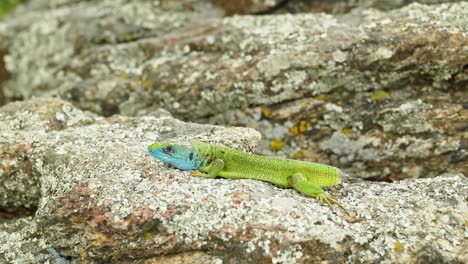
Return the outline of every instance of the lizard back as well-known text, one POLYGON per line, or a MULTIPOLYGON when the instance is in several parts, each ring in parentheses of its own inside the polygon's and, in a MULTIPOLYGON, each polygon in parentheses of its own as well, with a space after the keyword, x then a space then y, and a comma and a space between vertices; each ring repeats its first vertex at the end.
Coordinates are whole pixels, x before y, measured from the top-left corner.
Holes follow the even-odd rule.
POLYGON ((288 187, 288 183, 287 178, 295 173, 302 173, 308 180, 322 187, 337 185, 340 181, 340 169, 326 165, 310 162, 274 157, 265 156, 252 154, 218 145, 210 144, 192 140, 191 144, 199 153, 202 159, 206 160, 206 165, 215 159, 220 159, 224 161, 224 167, 218 176, 235 179, 253 179, 265 181, 281 186, 288 187))

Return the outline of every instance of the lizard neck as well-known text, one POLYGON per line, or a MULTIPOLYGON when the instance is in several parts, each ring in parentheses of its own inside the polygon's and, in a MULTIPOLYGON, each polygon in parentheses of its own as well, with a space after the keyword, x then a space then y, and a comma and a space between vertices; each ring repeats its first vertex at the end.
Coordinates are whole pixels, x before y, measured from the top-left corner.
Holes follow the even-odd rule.
POLYGON ((213 145, 199 141, 195 140, 191 140, 190 142, 194 150, 194 154, 195 153, 198 160, 198 168, 196 169, 202 170, 212 162, 215 158, 215 150, 213 146, 213 145))

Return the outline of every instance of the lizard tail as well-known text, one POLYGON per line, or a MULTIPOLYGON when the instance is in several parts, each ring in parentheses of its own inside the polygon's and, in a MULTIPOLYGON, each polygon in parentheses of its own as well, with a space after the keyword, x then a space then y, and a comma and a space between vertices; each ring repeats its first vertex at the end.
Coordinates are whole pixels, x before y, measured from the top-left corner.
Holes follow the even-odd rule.
POLYGON ((340 170, 340 176, 341 182, 343 182, 347 181, 350 177, 349 175, 340 170))

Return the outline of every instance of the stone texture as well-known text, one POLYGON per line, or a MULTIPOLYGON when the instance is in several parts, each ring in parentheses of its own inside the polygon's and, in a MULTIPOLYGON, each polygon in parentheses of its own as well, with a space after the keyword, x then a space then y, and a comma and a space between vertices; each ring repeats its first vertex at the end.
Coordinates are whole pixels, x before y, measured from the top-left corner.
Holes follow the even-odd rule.
POLYGON ((121 117, 104 118, 76 109, 68 103, 55 99, 36 99, 28 101, 9 104, 0 109, 0 139, 3 153, 14 155, 9 150, 22 145, 30 146, 18 163, 27 161, 31 169, 26 169, 10 163, 10 167, 19 173, 7 174, 4 168, 0 178, 0 187, 14 183, 31 186, 16 189, 19 194, 35 188, 37 195, 33 197, 8 194, 8 188, 0 188, 2 199, 16 206, 30 204, 33 199, 37 207, 34 217, 15 219, 0 224, 0 262, 34 263, 49 261, 56 263, 99 262, 132 262, 155 263, 159 261, 199 263, 245 262, 308 263, 312 261, 348 262, 463 262, 467 260, 466 249, 467 216, 468 182, 463 175, 445 175, 431 179, 422 179, 391 184, 355 181, 330 189, 353 215, 349 217, 341 211, 331 211, 329 207, 289 189, 278 188, 270 184, 249 180, 206 179, 191 177, 189 173, 170 168, 146 154, 146 146, 158 138, 172 137, 187 138, 196 137, 206 141, 217 142, 238 148, 251 150, 259 140, 259 134, 255 130, 244 128, 230 128, 184 123, 167 116, 121 117), (21 174, 34 178, 37 182, 24 182, 21 174))
POLYGON ((366 91, 404 89, 409 93, 418 93, 427 86, 436 87, 442 91, 466 86, 467 75, 464 68, 468 59, 466 29, 467 3, 461 3, 427 6, 415 4, 389 13, 366 11, 343 17, 324 15, 307 15, 249 16, 209 19, 198 12, 167 12, 143 2, 122 3, 103 1, 96 6, 87 2, 52 10, 41 23, 32 23, 40 13, 33 13, 10 19, 0 27, 0 35, 4 35, 8 54, 4 57, 5 67, 12 76, 4 88, 6 98, 57 94, 83 108, 105 115, 117 113, 134 115, 155 107, 163 107, 179 117, 194 120, 229 110, 264 104, 273 104, 309 96, 329 93, 348 95, 366 91), (116 12, 109 12, 114 5, 120 5, 116 12))
POLYGON ((315 13, 322 12, 338 14, 350 12, 353 9, 360 9, 373 8, 381 10, 390 10, 403 7, 412 3, 417 3, 429 5, 454 2, 463 2, 460 0, 395 0, 391 1, 385 0, 330 0, 325 1, 317 0, 292 0, 284 2, 286 3, 274 11, 280 13, 308 13, 310 12, 315 13))
MULTIPOLYGON (((59 169, 60 177, 69 177, 68 173, 79 175, 85 171, 91 171, 103 159, 115 158, 115 173, 123 168, 118 161, 120 154, 119 146, 130 147, 139 155, 147 156, 145 147, 159 138, 198 137, 205 140, 221 140, 214 138, 224 133, 223 142, 242 143, 252 149, 260 139, 259 133, 251 129, 224 128, 206 125, 191 124, 185 125, 179 121, 167 116, 159 118, 149 116, 140 118, 130 118, 117 116, 105 119, 89 112, 84 112, 75 108, 69 103, 55 99, 46 98, 21 102, 11 103, 1 108, 0 115, 0 128, 2 132, 0 136, 0 156, 2 160, 0 167, 0 198, 0 207, 21 207, 34 208, 38 206, 39 199, 46 189, 41 179, 47 176, 53 177, 52 181, 62 181, 72 184, 71 178, 58 178, 47 171, 47 167, 54 164, 60 167, 61 162, 66 168, 59 169), (74 162, 88 164, 83 167, 81 172, 72 168, 82 166, 74 162), (76 148, 89 148, 87 152, 76 148), (207 135, 203 136, 202 131, 207 131, 207 135), (65 153, 74 153, 71 157, 65 153), (125 142, 126 138, 131 141, 125 142)), ((113 172, 107 170, 111 178, 113 172)), ((132 162, 132 159, 120 162, 132 162)))
POLYGON ((443 1, 420 1, 431 5, 413 4, 388 12, 366 9, 372 7, 387 11, 414 1, 337 1, 281 1, 245 0, 234 6, 230 1, 125 1, 31 0, 0 23, 0 104, 20 100, 0 107, 0 263, 186 263, 308 263, 313 262, 468 263, 467 247, 468 191, 467 173, 468 71, 467 2, 436 4, 443 1), (329 189, 352 214, 348 217, 294 191, 251 180, 200 179, 160 163, 146 153, 146 146, 160 138, 196 138, 245 150, 267 154, 332 164, 353 175, 353 181, 329 189), (300 14, 264 15, 269 13, 322 11, 341 13, 355 7, 359 8, 340 15, 300 14), (250 127, 261 131, 263 138, 253 129, 186 123, 173 118, 171 114, 180 119, 206 123, 250 127), (357 177, 394 183, 362 181, 357 177), (232 16, 246 13, 263 15, 232 16))
POLYGON ((346 169, 357 177, 390 181, 407 178, 430 177, 446 172, 466 174, 467 149, 466 124, 468 72, 467 2, 430 5, 415 4, 386 13, 364 9, 341 16, 318 14, 259 16, 242 16, 223 18, 211 8, 198 9, 185 2, 175 3, 101 1, 97 3, 85 1, 70 2, 49 2, 40 12, 23 9, 0 25, 0 53, 4 58, 4 64, 0 64, 0 83, 3 79, 5 100, 53 95, 69 100, 81 109, 107 116, 118 113, 131 116, 144 114, 163 107, 177 117, 187 120, 227 125, 250 126, 262 131, 263 139, 258 152, 328 163, 346 169))
MULTIPOLYGON (((461 4, 450 6, 440 6, 440 13, 446 14, 447 19, 453 20, 459 17, 459 21, 454 23, 434 22, 443 19, 434 17, 432 8, 417 6, 389 15, 372 12, 365 14, 368 21, 362 23, 360 27, 349 23, 352 18, 341 21, 334 17, 322 15, 273 16, 225 18, 222 26, 210 25, 211 33, 183 44, 180 51, 170 52, 171 57, 158 58, 144 66, 140 75, 141 85, 128 95, 130 99, 119 104, 119 111, 126 114, 137 114, 143 107, 151 107, 155 102, 179 116, 191 120, 230 110, 265 104, 269 105, 309 96, 329 93, 349 97, 348 93, 359 93, 364 91, 385 89, 389 90, 413 87, 416 94, 418 86, 436 85, 442 89, 460 88, 465 86, 467 77, 463 68, 468 60, 467 39, 464 32, 466 14, 455 14, 467 8, 461 4), (183 56, 175 55, 179 52, 185 52, 183 56)), ((63 95, 73 101, 74 97, 83 99, 86 89, 74 87, 63 95)), ((112 95, 125 99, 124 90, 114 86, 112 95)), ((127 75, 124 82, 131 86, 132 78, 127 75)), ((101 100, 95 96, 90 96, 88 102, 101 100)))
POLYGON ((213 2, 218 6, 219 6, 224 10, 226 15, 241 14, 263 13, 267 13, 272 11, 278 6, 287 1, 288 0, 243 0, 239 1, 221 0, 214 0, 213 2))
POLYGON ((468 174, 466 125, 468 121, 468 112, 463 103, 454 102, 459 96, 466 95, 466 91, 445 94, 435 98, 431 95, 419 97, 428 99, 410 100, 404 103, 398 97, 398 91, 385 93, 385 98, 376 98, 377 92, 363 92, 355 102, 342 103, 339 96, 305 98, 271 106, 256 107, 240 110, 234 110, 208 118, 210 123, 252 127, 262 132, 262 139, 258 152, 263 154, 315 161, 334 165, 357 177, 376 180, 393 181, 407 178, 432 177, 447 172, 468 174))
MULTIPOLYGON (((209 15, 216 15, 218 16, 240 14, 265 13, 275 9, 275 8, 285 2, 285 0, 244 0, 240 1, 214 0, 179 0, 175 1, 165 0, 148 1, 142 0, 137 1, 144 4, 151 3, 152 7, 166 11, 184 11, 182 12, 192 11, 198 13, 203 13, 209 15)), ((86 0, 36 0, 34 1, 30 1, 23 5, 20 12, 24 11, 27 12, 33 10, 46 10, 56 8, 62 8, 67 6, 86 2, 86 0)), ((123 3, 126 1, 118 1, 118 3, 123 3)))

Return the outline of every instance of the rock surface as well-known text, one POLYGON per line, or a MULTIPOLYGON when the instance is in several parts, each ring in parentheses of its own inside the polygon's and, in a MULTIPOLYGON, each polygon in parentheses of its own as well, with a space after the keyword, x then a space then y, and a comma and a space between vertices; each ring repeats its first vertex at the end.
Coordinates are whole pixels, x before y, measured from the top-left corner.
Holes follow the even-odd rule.
POLYGON ((119 1, 101 1, 98 7, 88 2, 42 12, 51 12, 42 23, 31 23, 40 13, 31 12, 7 21, 0 29, 6 54, 3 61, 12 79, 4 86, 5 97, 25 97, 58 94, 83 108, 105 115, 119 113, 134 115, 155 107, 163 107, 180 117, 193 120, 233 109, 265 104, 273 104, 309 96, 332 93, 338 96, 337 100, 354 99, 364 91, 393 90, 404 90, 412 96, 428 86, 441 91, 465 87, 468 77, 464 68, 468 60, 467 35, 468 2, 434 6, 414 5, 388 13, 368 11, 341 17, 320 14, 308 15, 246 16, 206 20, 205 14, 193 12, 170 12, 137 1, 123 5, 114 12, 109 12, 119 1))
POLYGON ((289 189, 281 189, 266 183, 249 180, 202 179, 168 167, 146 154, 146 146, 156 139, 168 137, 194 137, 235 147, 252 150, 260 138, 258 132, 247 128, 230 128, 184 123, 167 116, 124 117, 120 116, 104 118, 76 109, 68 103, 55 99, 35 99, 24 102, 12 103, 0 108, 0 138, 1 153, 11 161, 1 166, 0 186, 14 186, 15 192, 9 192, 10 188, 0 188, 3 206, 36 206, 35 217, 12 220, 0 224, 0 262, 35 263, 49 260, 57 263, 103 261, 123 262, 136 260, 177 262, 184 260, 192 263, 253 262, 293 263, 309 263, 313 261, 348 262, 421 262, 462 262, 468 259, 466 249, 468 182, 463 175, 446 175, 431 179, 422 179, 391 184, 357 181, 329 189, 353 215, 349 217, 341 211, 331 211, 329 207, 289 189))
POLYGON ((453 2, 462 2, 459 0, 395 0, 391 1, 385 0, 361 0, 357 1, 353 0, 331 0, 327 1, 301 0, 292 0, 284 2, 286 3, 280 7, 274 12, 283 13, 302 13, 309 12, 344 13, 349 12, 353 9, 358 8, 373 8, 381 10, 390 10, 402 7, 411 3, 417 3, 429 5, 453 2))
POLYGON ((145 1, 108 0, 96 1, 72 0, 31 0, 0 22, 0 116, 0 263, 312 263, 324 261, 334 263, 468 263, 468 179, 468 135, 468 2, 442 0, 409 1, 352 1, 254 0, 233 1, 215 0, 145 1), (290 189, 282 189, 266 183, 248 180, 201 179, 162 164, 147 154, 146 146, 160 138, 199 139, 247 151, 332 164, 353 175, 352 181, 328 189, 352 214, 334 210, 290 189), (305 14, 323 11, 336 14, 305 14), (183 122, 175 118, 212 125, 183 122))
MULTIPOLYGON (((364 9, 338 16, 315 14, 222 17, 215 7, 192 8, 193 0, 180 5, 141 1, 95 1, 49 2, 39 1, 44 9, 24 9, 0 26, 0 53, 4 58, 4 65, 0 64, 0 84, 3 78, 5 100, 54 95, 65 99, 82 109, 106 116, 118 113, 132 116, 145 114, 161 107, 171 112, 175 117, 197 122, 254 127, 262 132, 263 139, 258 152, 324 162, 346 169, 357 177, 390 181, 408 178, 431 177, 444 173, 467 173, 468 141, 466 135, 468 86, 468 27, 468 2, 433 5, 413 4, 387 13, 364 9)), ((247 1, 249 11, 260 8, 247 1)), ((275 5, 282 1, 271 1, 275 5)))

